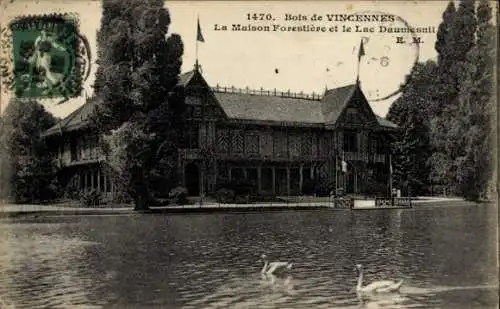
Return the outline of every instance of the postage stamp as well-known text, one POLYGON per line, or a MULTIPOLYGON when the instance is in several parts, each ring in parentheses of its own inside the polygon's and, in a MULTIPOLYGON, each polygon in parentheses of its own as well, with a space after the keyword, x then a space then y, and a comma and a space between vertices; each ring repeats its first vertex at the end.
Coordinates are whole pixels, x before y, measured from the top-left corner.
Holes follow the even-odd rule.
POLYGON ((34 15, 36 16, 20 17, 10 23, 10 29, 12 33, 12 48, 14 67, 14 91, 17 97, 32 98, 45 98, 72 97, 80 93, 81 85, 81 76, 77 61, 78 45, 78 24, 75 18, 70 15, 34 15))

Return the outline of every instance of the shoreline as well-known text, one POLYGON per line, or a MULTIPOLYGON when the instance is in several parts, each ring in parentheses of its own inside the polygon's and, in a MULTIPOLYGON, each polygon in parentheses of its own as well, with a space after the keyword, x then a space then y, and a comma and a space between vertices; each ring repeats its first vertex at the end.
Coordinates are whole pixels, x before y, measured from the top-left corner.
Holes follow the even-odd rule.
MULTIPOLYGON (((145 214, 179 214, 202 213, 242 213, 261 212, 323 210, 341 211, 339 210, 350 211, 351 209, 347 209, 333 208, 331 203, 319 202, 297 202, 293 203, 266 203, 244 204, 229 204, 207 203, 202 205, 196 204, 191 205, 152 207, 148 210, 142 211, 135 211, 132 205, 117 205, 117 207, 83 207, 61 206, 57 204, 42 205, 38 204, 12 204, 0 205, 0 218, 36 217, 48 215, 52 216, 77 215, 122 215, 145 214)), ((477 206, 492 204, 495 202, 483 203, 477 203, 468 201, 458 198, 444 198, 422 197, 412 201, 413 208, 392 208, 370 209, 375 210, 406 209, 411 210, 425 209, 437 207, 459 207, 476 205, 477 206)), ((353 209, 359 211, 364 209, 353 209)))

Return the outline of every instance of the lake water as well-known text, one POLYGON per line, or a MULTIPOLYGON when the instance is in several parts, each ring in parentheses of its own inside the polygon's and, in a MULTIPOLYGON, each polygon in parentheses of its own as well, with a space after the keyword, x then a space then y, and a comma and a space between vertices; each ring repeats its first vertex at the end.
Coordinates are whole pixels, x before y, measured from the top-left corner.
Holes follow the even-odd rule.
POLYGON ((482 205, 467 207, 433 207, 402 210, 343 211, 337 210, 232 214, 85 216, 60 216, 17 219, 0 223, 0 308, 275 308, 497 308, 498 286, 496 262, 496 207, 482 205), (364 265, 366 282, 383 279, 405 279, 400 293, 381 297, 360 299, 355 292, 357 276, 354 266, 357 262, 364 265), (264 278, 259 274, 263 264, 259 259, 263 252, 271 259, 294 262, 292 274, 283 278, 264 278))

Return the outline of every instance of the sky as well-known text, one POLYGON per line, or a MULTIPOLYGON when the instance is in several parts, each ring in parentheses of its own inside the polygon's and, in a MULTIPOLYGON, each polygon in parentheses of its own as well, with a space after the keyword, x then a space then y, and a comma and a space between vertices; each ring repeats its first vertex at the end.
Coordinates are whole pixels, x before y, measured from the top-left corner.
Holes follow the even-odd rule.
MULTIPOLYGON (((396 90, 410 71, 417 56, 419 61, 437 58, 434 48, 436 32, 416 34, 421 38, 421 44, 413 44, 408 34, 380 33, 380 25, 399 28, 410 26, 437 30, 443 11, 449 1, 427 1, 280 1, 268 2, 252 1, 248 2, 230 1, 217 2, 209 1, 166 1, 172 21, 169 31, 181 35, 184 45, 182 73, 193 69, 197 50, 204 77, 211 86, 233 86, 238 88, 263 89, 321 94, 328 88, 334 88, 353 83, 356 79, 358 68, 358 52, 363 39, 365 53, 359 64, 359 76, 363 90, 376 114, 384 117, 397 95, 385 100, 379 100, 396 90), (327 14, 393 15, 397 17, 394 22, 379 23, 375 22, 331 22, 327 20, 327 14), (278 31, 258 32, 230 31, 233 24, 278 27, 278 31), (300 26, 326 27, 327 32, 283 32, 279 30, 281 26, 289 27, 300 26), (366 27, 367 31, 373 28, 374 32, 361 33, 353 32, 355 25, 366 27), (196 42, 198 18, 204 42, 196 42), (308 20, 286 20, 287 15, 304 17, 308 20), (253 20, 254 13, 259 19, 261 15, 272 20, 253 20), (396 44, 397 36, 402 36, 406 43, 396 44), (351 32, 343 32, 343 27, 351 27, 351 32), (311 20, 314 14, 324 20, 311 20), (228 27, 228 31, 220 31, 224 24, 228 27)), ((90 43, 93 63, 90 76, 84 86, 86 93, 91 96, 96 68, 96 32, 100 26, 101 6, 100 1, 76 0, 18 0, 3 5, 0 20, 6 21, 20 15, 60 12, 72 12, 77 14, 80 21, 80 32, 86 36, 90 43)), ((58 106, 55 100, 42 100, 43 105, 57 117, 64 117, 84 103, 85 99, 83 95, 58 106)), ((9 95, 2 94, 2 110, 6 106, 9 95)))

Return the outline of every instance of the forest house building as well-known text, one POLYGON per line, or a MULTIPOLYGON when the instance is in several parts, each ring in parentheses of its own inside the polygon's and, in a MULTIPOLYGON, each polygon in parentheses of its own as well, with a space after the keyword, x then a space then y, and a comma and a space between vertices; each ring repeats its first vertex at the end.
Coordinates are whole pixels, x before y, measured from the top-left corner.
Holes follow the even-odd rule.
MULTIPOLYGON (((179 154, 177 166, 178 181, 187 188, 190 195, 195 196, 205 193, 212 193, 225 184, 243 181, 253 183, 255 193, 283 195, 296 195, 304 193, 306 186, 311 187, 311 183, 328 183, 348 194, 371 194, 374 182, 389 189, 390 140, 398 128, 395 124, 374 114, 358 83, 325 91, 324 95, 308 95, 259 90, 240 89, 223 87, 210 87, 195 65, 195 69, 180 76, 178 85, 184 88, 186 109, 186 135, 178 150, 179 154)), ((52 148, 57 150, 58 161, 61 167, 60 180, 63 184, 76 179, 77 185, 81 190, 95 189, 110 196, 114 191, 109 170, 105 168, 105 159, 98 148, 98 137, 92 133, 90 118, 96 100, 90 100, 44 133, 52 148)))

